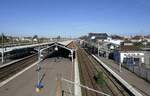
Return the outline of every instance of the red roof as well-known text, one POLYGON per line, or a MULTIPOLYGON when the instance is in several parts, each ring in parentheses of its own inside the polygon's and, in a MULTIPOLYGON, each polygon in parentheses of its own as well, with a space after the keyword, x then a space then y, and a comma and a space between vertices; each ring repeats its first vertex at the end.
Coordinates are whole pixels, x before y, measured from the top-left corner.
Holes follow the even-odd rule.
POLYGON ((75 49, 76 47, 75 43, 72 41, 71 43, 66 46, 71 49, 75 49))

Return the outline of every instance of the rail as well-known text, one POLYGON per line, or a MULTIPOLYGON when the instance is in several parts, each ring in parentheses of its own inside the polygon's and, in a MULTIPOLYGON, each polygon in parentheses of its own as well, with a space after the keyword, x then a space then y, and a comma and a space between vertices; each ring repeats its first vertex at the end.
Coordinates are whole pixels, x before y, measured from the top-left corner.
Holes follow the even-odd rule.
POLYGON ((15 74, 28 66, 32 64, 36 61, 37 61, 37 54, 33 54, 35 55, 28 56, 28 57, 13 63, 11 63, 8 65, 6 65, 0 68, 0 82, 1 82, 7 79, 15 74))
POLYGON ((130 93, 135 96, 144 96, 136 90, 129 84, 117 74, 113 71, 106 65, 100 60, 99 61, 99 57, 98 59, 95 55, 91 55, 106 69, 110 74, 111 72, 111 75, 117 79, 130 93))

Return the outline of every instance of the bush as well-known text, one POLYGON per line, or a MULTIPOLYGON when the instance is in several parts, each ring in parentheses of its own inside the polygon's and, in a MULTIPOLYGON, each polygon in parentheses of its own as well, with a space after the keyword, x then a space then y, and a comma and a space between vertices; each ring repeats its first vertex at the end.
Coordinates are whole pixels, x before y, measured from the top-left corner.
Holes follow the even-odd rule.
POLYGON ((98 83, 100 85, 104 85, 105 83, 105 79, 103 73, 104 72, 98 72, 94 77, 94 78, 97 84, 98 83))

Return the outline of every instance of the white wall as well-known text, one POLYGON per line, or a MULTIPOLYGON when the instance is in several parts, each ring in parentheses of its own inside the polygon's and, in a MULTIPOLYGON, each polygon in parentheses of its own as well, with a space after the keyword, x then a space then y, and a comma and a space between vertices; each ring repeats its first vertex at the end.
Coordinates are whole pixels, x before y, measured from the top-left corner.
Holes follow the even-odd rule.
POLYGON ((113 39, 109 38, 103 41, 111 43, 118 45, 120 45, 121 42, 123 42, 123 40, 113 39))
POLYGON ((120 62, 123 63, 123 58, 126 58, 127 56, 138 57, 138 56, 143 58, 141 58, 141 63, 144 63, 144 53, 142 52, 121 52, 120 55, 120 62))

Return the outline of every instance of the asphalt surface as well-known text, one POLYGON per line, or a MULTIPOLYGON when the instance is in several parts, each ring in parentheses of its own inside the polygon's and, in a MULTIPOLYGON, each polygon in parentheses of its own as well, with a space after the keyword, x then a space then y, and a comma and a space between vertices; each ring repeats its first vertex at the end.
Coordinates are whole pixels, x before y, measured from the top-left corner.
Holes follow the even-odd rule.
MULTIPOLYGON (((45 75, 42 81, 42 82, 44 85, 44 87, 40 93, 37 93, 35 90, 35 86, 37 82, 37 72, 36 70, 37 66, 35 66, 31 68, 22 74, 11 81, 7 83, 7 84, 0 88, 0 96, 55 96, 56 90, 56 80, 57 74, 61 74, 63 77, 64 78, 69 79, 67 80, 72 80, 72 74, 71 74, 73 70, 71 61, 69 59, 63 58, 55 59, 57 58, 49 58, 40 63, 42 68, 41 71, 42 74, 46 73, 45 74, 45 75)), ((62 90, 66 91, 64 92, 65 96, 72 94, 73 94, 73 85, 71 85, 65 82, 62 82, 62 90)))

